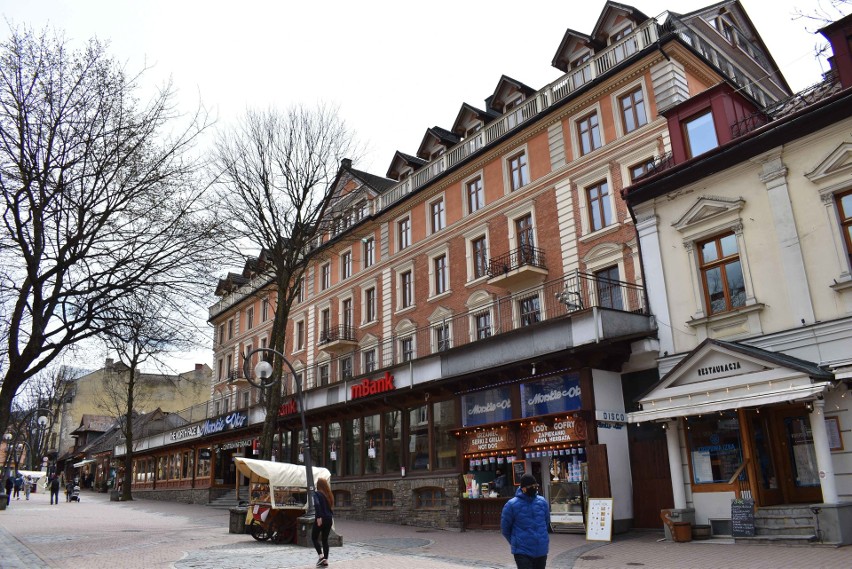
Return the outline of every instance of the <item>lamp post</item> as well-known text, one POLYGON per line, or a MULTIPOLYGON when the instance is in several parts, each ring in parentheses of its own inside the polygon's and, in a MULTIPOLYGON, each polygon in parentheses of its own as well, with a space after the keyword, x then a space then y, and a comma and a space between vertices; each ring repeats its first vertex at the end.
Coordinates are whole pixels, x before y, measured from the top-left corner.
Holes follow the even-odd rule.
POLYGON ((244 376, 250 384, 261 389, 272 388, 278 385, 279 381, 272 378, 274 368, 270 362, 262 359, 254 366, 254 373, 260 380, 259 384, 252 377, 250 365, 251 357, 254 353, 268 352, 278 357, 289 369, 293 375, 296 387, 303 434, 303 440, 305 448, 304 457, 308 493, 307 498, 307 510, 304 517, 314 517, 314 511, 313 495, 315 491, 312 467, 311 442, 306 421, 304 396, 299 375, 283 354, 271 348, 258 348, 245 353, 243 368, 244 376))

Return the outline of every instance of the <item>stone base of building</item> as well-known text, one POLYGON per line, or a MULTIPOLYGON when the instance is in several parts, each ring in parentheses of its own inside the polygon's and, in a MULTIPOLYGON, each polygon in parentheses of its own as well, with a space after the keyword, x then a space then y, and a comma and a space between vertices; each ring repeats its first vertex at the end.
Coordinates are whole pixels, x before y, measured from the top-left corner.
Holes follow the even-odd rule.
POLYGON ((146 490, 133 490, 132 494, 135 498, 174 502, 205 505, 210 502, 211 497, 209 488, 201 489, 168 489, 146 490))

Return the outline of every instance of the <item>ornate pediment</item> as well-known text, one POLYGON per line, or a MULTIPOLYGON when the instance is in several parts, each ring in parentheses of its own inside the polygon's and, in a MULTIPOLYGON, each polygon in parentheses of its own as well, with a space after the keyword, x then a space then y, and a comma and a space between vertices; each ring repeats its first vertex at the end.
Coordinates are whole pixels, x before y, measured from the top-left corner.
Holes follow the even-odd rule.
POLYGON ((735 199, 709 196, 698 197, 696 201, 672 226, 679 231, 683 232, 697 225, 706 221, 719 219, 730 213, 739 212, 745 204, 744 200, 740 198, 735 199))
POLYGON ((841 144, 809 172, 805 175, 812 183, 819 183, 833 177, 842 176, 847 176, 852 174, 852 142, 845 142, 841 144))

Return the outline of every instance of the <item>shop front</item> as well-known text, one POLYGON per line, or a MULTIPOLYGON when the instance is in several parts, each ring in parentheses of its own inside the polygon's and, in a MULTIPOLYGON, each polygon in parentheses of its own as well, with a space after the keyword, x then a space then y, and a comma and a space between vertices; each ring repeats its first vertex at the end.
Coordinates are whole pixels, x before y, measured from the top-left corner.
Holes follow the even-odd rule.
POLYGON ((463 449, 465 473, 463 477, 465 490, 461 502, 464 529, 499 529, 502 506, 514 493, 524 472, 533 474, 540 483, 544 497, 550 502, 554 529, 558 531, 585 531, 583 515, 586 495, 585 482, 588 478, 588 465, 586 457, 587 427, 583 414, 579 373, 566 373, 462 395, 462 428, 458 433, 463 449), (506 475, 508 491, 498 492, 495 487, 499 475, 506 475))
POLYGON ((710 526, 713 534, 739 536, 733 524, 732 503, 750 503, 758 519, 765 513, 793 517, 813 518, 813 539, 838 542, 852 537, 840 529, 852 513, 852 505, 839 501, 837 474, 847 474, 849 469, 840 459, 843 448, 841 422, 848 419, 848 408, 843 404, 848 388, 835 380, 832 374, 813 363, 740 344, 707 340, 680 362, 652 390, 640 398, 641 410, 629 414, 630 422, 654 422, 666 431, 675 507, 684 521, 710 526))

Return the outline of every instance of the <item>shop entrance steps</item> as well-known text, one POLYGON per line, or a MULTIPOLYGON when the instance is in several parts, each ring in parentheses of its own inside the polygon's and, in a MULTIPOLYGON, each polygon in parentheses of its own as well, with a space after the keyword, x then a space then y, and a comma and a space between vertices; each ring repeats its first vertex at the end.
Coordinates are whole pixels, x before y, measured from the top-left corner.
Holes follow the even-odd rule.
POLYGON ((207 506, 220 509, 230 509, 238 506, 237 494, 235 489, 221 491, 219 495, 214 498, 211 491, 211 499, 207 506))
POLYGON ((788 505, 783 505, 759 507, 754 515, 755 537, 736 537, 735 542, 744 544, 753 543, 761 544, 808 545, 812 544, 818 540, 815 516, 808 506, 786 504, 788 505))

